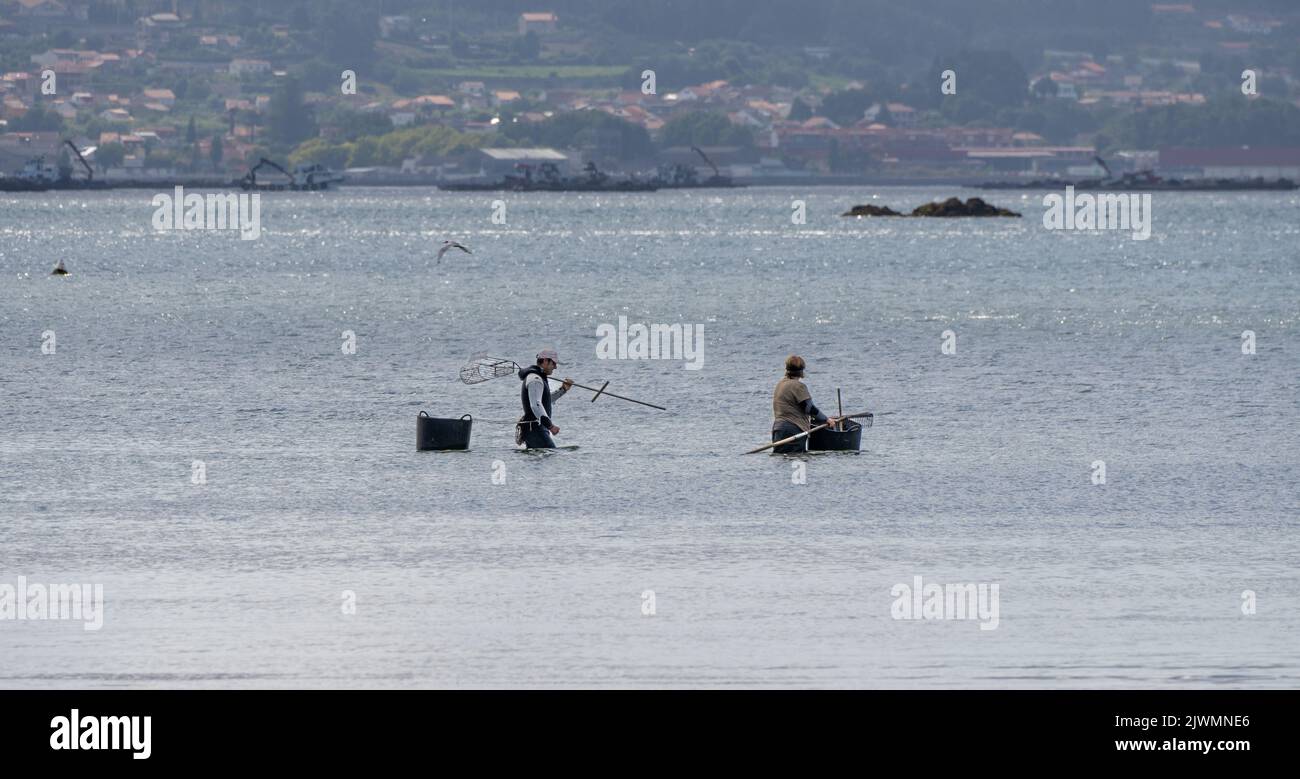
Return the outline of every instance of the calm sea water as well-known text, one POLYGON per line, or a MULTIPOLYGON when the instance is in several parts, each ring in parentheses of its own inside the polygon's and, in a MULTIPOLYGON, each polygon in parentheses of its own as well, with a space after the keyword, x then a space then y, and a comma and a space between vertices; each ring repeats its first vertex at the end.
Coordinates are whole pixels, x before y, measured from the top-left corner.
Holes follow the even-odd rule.
POLYGON ((1300 486, 1300 198, 1295 194, 1155 194, 1152 238, 1043 230, 1041 194, 982 193, 1027 215, 1023 220, 851 220, 836 215, 858 201, 904 208, 964 191, 918 188, 756 189, 727 192, 510 196, 403 189, 263 195, 261 240, 240 242, 236 233, 152 232, 152 192, 10 195, 0 198, 0 582, 103 583, 105 626, 89 633, 76 621, 0 621, 0 687, 676 686, 961 687, 1296 686, 1300 681, 1300 486), (461 385, 456 370, 477 350, 527 362, 542 345, 559 348, 566 376, 670 407, 665 413, 576 391, 556 404, 562 440, 580 449, 541 456, 512 451, 519 382, 461 385), (876 413, 859 455, 741 456, 768 439, 771 389, 789 352, 808 358, 808 384, 820 406, 876 413), (675 361, 596 360, 596 328, 624 316, 631 322, 704 325, 703 370, 675 361), (931 583, 999 584, 999 623, 892 619, 892 587, 918 576, 931 583), (416 453, 415 415, 475 416, 471 452, 416 453), (473 248, 434 263, 444 237, 473 248), (807 224, 790 223, 794 199, 807 201, 807 224), (506 224, 491 222, 496 198, 506 200, 506 224), (1255 332, 1256 354, 1242 354, 1242 331, 1255 332), (944 330, 956 335, 956 354, 940 353, 944 330), (342 353, 344 330, 356 333, 356 354, 342 353), (194 461, 203 461, 207 483, 192 484, 194 461), (1245 590, 1255 592, 1256 613, 1242 613, 1245 590), (59 259, 74 275, 48 277, 59 259))

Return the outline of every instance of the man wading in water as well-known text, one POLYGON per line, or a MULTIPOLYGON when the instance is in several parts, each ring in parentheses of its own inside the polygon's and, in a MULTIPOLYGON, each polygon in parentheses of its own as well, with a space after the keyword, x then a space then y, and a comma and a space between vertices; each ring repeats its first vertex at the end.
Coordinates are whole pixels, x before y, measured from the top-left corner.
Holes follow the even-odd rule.
MULTIPOLYGON (((834 425, 840 420, 835 417, 827 417, 813 404, 809 390, 801 380, 804 374, 805 361, 797 355, 790 355, 785 362, 786 375, 777 383, 773 397, 774 421, 772 427, 772 441, 778 441, 810 430, 810 418, 817 424, 828 423, 834 425)), ((774 453, 797 453, 806 451, 808 439, 807 435, 797 441, 773 448, 774 453)))
POLYGON ((559 400, 573 385, 572 379, 565 379, 561 388, 552 395, 547 378, 558 365, 558 355, 555 350, 545 349, 538 354, 536 364, 520 370, 518 375, 522 382, 521 395, 523 414, 516 427, 516 444, 525 444, 528 449, 556 447, 551 435, 560 433, 559 428, 553 424, 551 417, 553 400, 559 400))

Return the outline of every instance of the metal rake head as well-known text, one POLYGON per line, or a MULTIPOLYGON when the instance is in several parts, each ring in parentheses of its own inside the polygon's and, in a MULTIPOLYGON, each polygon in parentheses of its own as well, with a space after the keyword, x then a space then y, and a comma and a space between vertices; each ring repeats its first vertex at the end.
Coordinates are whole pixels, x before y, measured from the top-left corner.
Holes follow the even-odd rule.
POLYGON ((520 368, 514 361, 501 358, 494 358, 480 353, 470 358, 469 362, 459 370, 460 380, 466 384, 477 384, 501 377, 515 375, 520 368))

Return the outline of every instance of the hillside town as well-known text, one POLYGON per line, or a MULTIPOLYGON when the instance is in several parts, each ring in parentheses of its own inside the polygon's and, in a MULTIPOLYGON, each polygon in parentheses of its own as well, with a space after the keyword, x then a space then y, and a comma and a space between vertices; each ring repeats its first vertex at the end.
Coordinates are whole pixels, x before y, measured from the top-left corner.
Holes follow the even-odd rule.
MULTIPOLYGON (((485 31, 471 36, 453 28, 437 2, 427 12, 334 19, 336 26, 358 24, 356 65, 335 45, 327 58, 304 59, 284 53, 339 34, 299 5, 274 12, 233 2, 220 15, 196 1, 0 0, 0 172, 11 175, 37 157, 69 176, 92 175, 101 179, 236 179, 265 157, 345 171, 350 183, 420 183, 491 179, 541 159, 569 173, 590 165, 634 175, 673 165, 706 166, 748 182, 1011 180, 1149 170, 1186 177, 1300 179, 1300 58, 1276 55, 1300 50, 1300 7, 1289 13, 1224 14, 1189 3, 1148 5, 1144 11, 1152 28, 1163 32, 1164 46, 1109 52, 1045 48, 1030 68, 1011 55, 975 50, 938 55, 912 75, 823 73, 818 65, 837 54, 833 47, 803 46, 781 53, 798 77, 747 78, 724 56, 709 80, 688 79, 690 69, 657 68, 653 55, 605 65, 583 48, 583 25, 552 8, 475 18, 485 31)), ((707 56, 703 47, 673 53, 674 61, 707 56)), ((770 76, 777 71, 750 64, 749 71, 770 76)))

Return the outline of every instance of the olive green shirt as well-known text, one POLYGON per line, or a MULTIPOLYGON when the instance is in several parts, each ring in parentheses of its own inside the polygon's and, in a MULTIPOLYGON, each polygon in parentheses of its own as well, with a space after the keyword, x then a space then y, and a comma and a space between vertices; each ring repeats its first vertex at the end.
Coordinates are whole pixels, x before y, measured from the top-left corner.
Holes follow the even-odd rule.
POLYGON ((810 392, 804 383, 799 379, 784 377, 777 383, 773 396, 773 412, 775 421, 787 421, 797 426, 800 431, 807 432, 810 428, 809 417, 802 407, 803 403, 811 398, 810 392))

